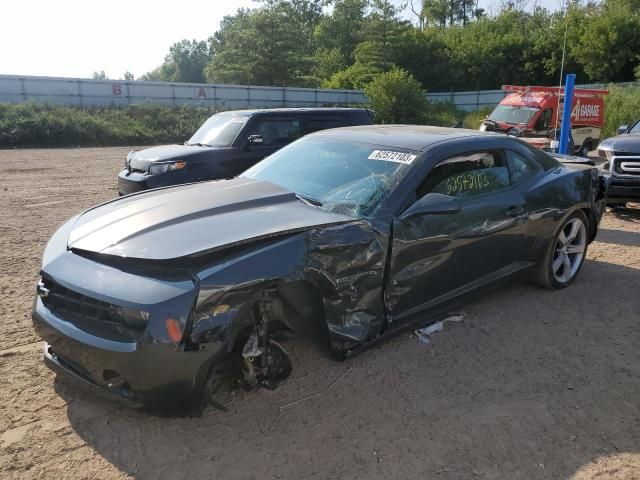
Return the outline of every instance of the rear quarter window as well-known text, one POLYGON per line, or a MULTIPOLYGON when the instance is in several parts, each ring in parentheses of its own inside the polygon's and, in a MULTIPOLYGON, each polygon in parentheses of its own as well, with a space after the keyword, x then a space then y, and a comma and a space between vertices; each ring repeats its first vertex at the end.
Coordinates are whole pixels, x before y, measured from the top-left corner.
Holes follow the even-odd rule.
POLYGON ((307 133, 310 133, 318 131, 327 129, 343 127, 351 125, 350 121, 345 116, 341 115, 333 115, 331 116, 312 116, 306 119, 305 120, 307 133))
POLYGON ((559 167, 560 163, 549 155, 544 152, 529 145, 523 142, 524 146, 532 152, 535 159, 538 164, 546 171, 559 167))
POLYGON ((516 184, 529 178, 539 171, 541 167, 537 162, 519 153, 509 149, 510 150, 506 150, 507 161, 512 184, 516 184))

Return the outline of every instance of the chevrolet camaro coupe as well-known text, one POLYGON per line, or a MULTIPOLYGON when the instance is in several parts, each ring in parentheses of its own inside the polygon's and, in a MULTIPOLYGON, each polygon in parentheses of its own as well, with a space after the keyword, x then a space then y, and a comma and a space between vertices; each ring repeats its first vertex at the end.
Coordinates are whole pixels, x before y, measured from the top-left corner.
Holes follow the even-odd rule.
POLYGON ((575 159, 561 162, 513 137, 467 130, 412 126, 362 126, 315 132, 283 148, 234 179, 166 187, 125 196, 82 212, 62 225, 46 246, 33 309, 33 323, 45 343, 44 360, 53 370, 135 407, 200 409, 205 405, 221 406, 219 399, 230 388, 274 387, 292 371, 283 340, 295 335, 311 339, 342 360, 399 332, 435 321, 455 306, 504 281, 521 278, 554 290, 569 286, 578 275, 602 215, 607 191, 598 170, 575 159))

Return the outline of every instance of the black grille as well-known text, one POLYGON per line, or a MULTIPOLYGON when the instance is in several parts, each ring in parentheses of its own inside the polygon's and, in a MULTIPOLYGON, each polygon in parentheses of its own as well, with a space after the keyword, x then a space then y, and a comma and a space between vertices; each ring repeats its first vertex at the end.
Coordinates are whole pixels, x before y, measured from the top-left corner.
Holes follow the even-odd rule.
POLYGON ((128 322, 121 313, 120 307, 82 294, 69 289, 50 279, 42 278, 38 291, 44 305, 62 319, 68 321, 84 331, 100 337, 112 340, 126 342, 137 341, 144 330, 144 325, 128 322))
POLYGON ((613 170, 615 174, 629 176, 640 176, 640 171, 635 170, 640 167, 640 157, 635 153, 632 158, 626 158, 618 156, 614 159, 613 164, 613 170), (631 164, 633 169, 625 169, 622 167, 622 163, 631 164))

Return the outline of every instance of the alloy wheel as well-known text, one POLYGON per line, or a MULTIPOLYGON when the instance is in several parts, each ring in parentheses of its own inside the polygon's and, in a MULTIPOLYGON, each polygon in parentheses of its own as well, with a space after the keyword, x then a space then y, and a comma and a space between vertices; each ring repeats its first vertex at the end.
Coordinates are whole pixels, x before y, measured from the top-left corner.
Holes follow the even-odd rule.
POLYGON ((554 252, 552 263, 552 268, 553 274, 556 280, 561 283, 567 283, 573 278, 580 266, 584 256, 587 244, 586 240, 586 227, 583 221, 579 218, 573 218, 565 224, 558 236, 554 252))

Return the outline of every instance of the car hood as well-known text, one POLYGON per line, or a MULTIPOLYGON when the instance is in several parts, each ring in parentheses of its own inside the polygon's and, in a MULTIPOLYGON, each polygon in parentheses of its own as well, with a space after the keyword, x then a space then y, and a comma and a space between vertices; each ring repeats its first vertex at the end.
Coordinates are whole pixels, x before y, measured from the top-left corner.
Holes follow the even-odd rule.
POLYGON ((225 147, 213 147, 189 145, 166 145, 164 146, 158 146, 131 152, 127 158, 127 162, 132 169, 142 170, 146 170, 150 163, 170 161, 175 161, 202 156, 207 157, 211 155, 212 151, 229 149, 225 147))
POLYGON ((585 157, 581 157, 573 155, 562 154, 556 153, 550 153, 551 156, 558 161, 564 164, 574 166, 572 165, 577 165, 594 166, 595 164, 593 160, 589 158, 585 157))
POLYGON ((351 217, 325 211, 317 207, 309 205, 298 199, 295 194, 269 182, 244 178, 191 184, 155 190, 129 196, 103 204, 87 211, 78 217, 68 236, 67 248, 124 257, 154 260, 166 260, 220 249, 265 238, 304 230, 317 226, 351 222, 351 217))
POLYGON ((630 134, 624 134, 609 138, 600 143, 599 148, 606 149, 618 152, 633 153, 640 153, 640 133, 634 133, 630 134))

